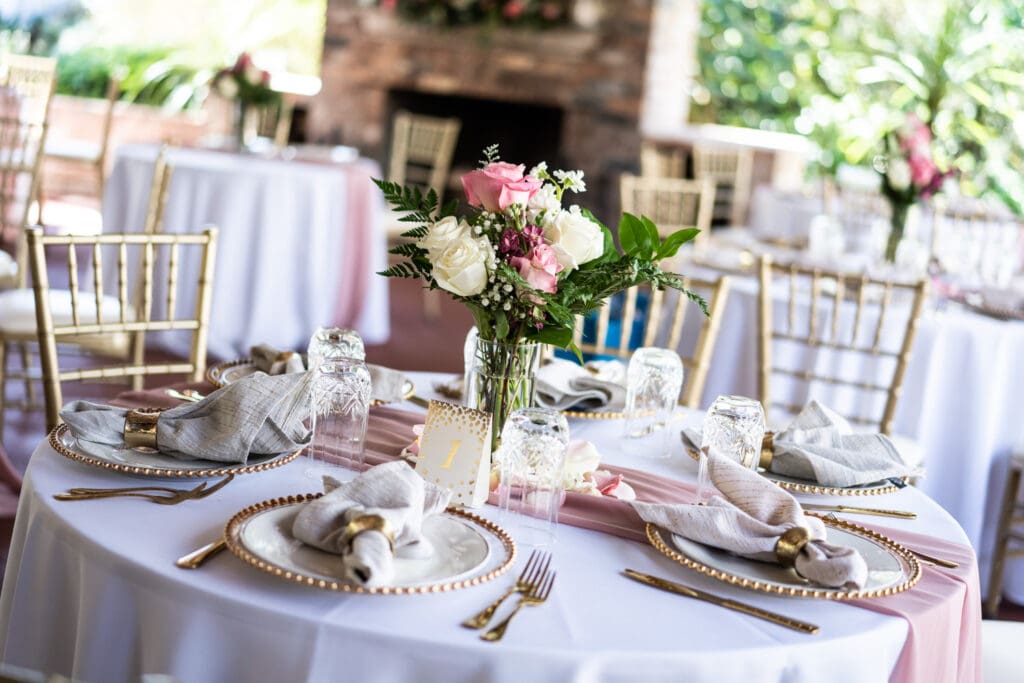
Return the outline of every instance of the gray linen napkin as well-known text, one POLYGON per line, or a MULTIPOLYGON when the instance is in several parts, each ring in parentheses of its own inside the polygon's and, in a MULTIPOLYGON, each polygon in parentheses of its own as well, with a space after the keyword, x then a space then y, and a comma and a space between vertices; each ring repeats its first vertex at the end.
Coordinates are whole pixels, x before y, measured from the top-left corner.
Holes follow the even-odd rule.
POLYGON ((347 483, 340 483, 328 477, 324 477, 325 495, 304 505, 294 520, 292 531, 297 539, 328 552, 342 555, 347 579, 359 585, 378 586, 388 584, 394 576, 394 557, 419 559, 429 557, 434 549, 421 532, 425 518, 443 512, 450 500, 450 491, 426 481, 402 460, 372 467, 347 483), (353 518, 367 514, 380 515, 388 521, 394 531, 395 557, 391 553, 387 539, 381 532, 371 531, 358 535, 347 549, 342 542, 343 530, 353 518))
POLYGON ((624 381, 624 372, 618 372, 622 367, 621 363, 608 363, 601 365, 597 375, 572 361, 556 358, 537 370, 535 382, 535 399, 538 405, 555 410, 575 409, 580 410, 602 410, 612 412, 624 410, 625 405, 626 389, 624 381))
MULTIPOLYGON (((257 369, 271 375, 300 372, 306 371, 304 355, 289 351, 283 351, 267 344, 260 344, 250 348, 250 358, 257 369)), ((402 400, 407 379, 404 373, 380 365, 366 364, 371 376, 371 400, 384 403, 390 403, 402 400)))
MULTIPOLYGON (((184 404, 160 413, 157 424, 157 444, 161 453, 181 459, 199 459, 230 463, 246 463, 249 455, 270 455, 298 449, 309 442, 309 431, 303 423, 309 412, 309 380, 305 373, 273 376, 262 373, 256 373, 219 389, 198 402, 184 404)), ((60 414, 84 450, 109 451, 109 446, 122 447, 126 409, 82 401, 67 403, 60 414)))
POLYGON ((637 502, 630 503, 643 519, 693 541, 726 550, 745 557, 766 562, 777 562, 775 547, 780 537, 791 527, 802 526, 808 530, 810 540, 796 557, 795 569, 799 575, 822 586, 833 587, 862 588, 867 581, 867 565, 855 549, 826 543, 826 527, 819 519, 805 516, 799 502, 784 490, 728 457, 713 451, 708 457, 708 469, 711 480, 723 496, 714 496, 708 504, 657 504, 637 502))
MULTIPOLYGON (((914 468, 906 464, 889 438, 883 434, 854 433, 846 420, 813 399, 794 419, 786 429, 775 434, 773 440, 773 456, 769 469, 774 473, 815 482, 824 486, 846 487, 877 482, 893 477, 914 475, 914 468)), ((683 432, 683 443, 698 451, 701 447, 702 435, 699 429, 685 428, 683 432)))

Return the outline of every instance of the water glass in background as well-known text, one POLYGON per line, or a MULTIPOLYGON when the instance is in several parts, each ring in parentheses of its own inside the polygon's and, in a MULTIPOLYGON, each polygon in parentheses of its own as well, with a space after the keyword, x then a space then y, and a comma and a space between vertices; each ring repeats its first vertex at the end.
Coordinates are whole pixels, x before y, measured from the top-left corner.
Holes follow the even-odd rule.
POLYGON ((675 442, 668 425, 671 420, 682 390, 684 374, 682 361, 677 353, 668 349, 653 347, 641 347, 634 352, 628 365, 625 431, 626 437, 639 440, 640 450, 644 455, 655 457, 668 457, 675 442))
POLYGON ((811 258, 819 261, 830 262, 840 260, 846 249, 846 240, 843 225, 837 220, 827 215, 818 215, 813 218, 809 227, 807 253, 811 258))
POLYGON ((370 373, 364 361, 365 354, 362 341, 356 332, 342 328, 321 328, 312 336, 308 350, 308 364, 313 377, 311 383, 311 428, 313 435, 307 454, 316 465, 306 471, 307 476, 317 477, 322 474, 326 463, 339 457, 362 464, 363 450, 372 390, 370 373))
POLYGON ((513 412, 504 425, 501 436, 501 444, 495 455, 500 475, 498 490, 500 515, 518 544, 534 546, 550 545, 554 542, 559 510, 564 494, 564 466, 569 438, 569 428, 565 417, 557 411, 544 408, 522 408, 513 412))
POLYGON ((707 454, 712 450, 735 460, 744 466, 756 471, 759 462, 765 430, 765 414, 760 402, 750 398, 738 396, 719 396, 709 408, 702 425, 702 439, 698 478, 698 500, 703 503, 710 497, 713 486, 710 481, 707 465, 707 454))
POLYGON ((315 369, 321 360, 342 358, 349 359, 365 360, 365 351, 363 341, 358 333, 353 329, 334 327, 320 327, 313 335, 310 340, 307 351, 307 369, 315 369))

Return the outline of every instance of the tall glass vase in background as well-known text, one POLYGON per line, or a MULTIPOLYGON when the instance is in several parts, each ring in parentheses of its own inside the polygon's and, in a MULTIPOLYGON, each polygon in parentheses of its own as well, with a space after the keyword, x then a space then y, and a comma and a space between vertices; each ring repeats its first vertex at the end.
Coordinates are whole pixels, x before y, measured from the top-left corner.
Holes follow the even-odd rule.
POLYGON ((257 130, 256 123, 256 110, 245 100, 239 97, 235 101, 234 133, 236 146, 238 151, 242 151, 246 150, 256 137, 257 130))
POLYGON ((913 204, 911 203, 890 198, 891 213, 890 222, 890 229, 884 255, 887 263, 895 263, 899 246, 906 233, 913 204))
POLYGON ((523 341, 513 344, 477 338, 469 366, 466 371, 465 406, 492 413, 491 448, 493 453, 497 446, 502 429, 509 415, 517 409, 532 406, 536 372, 540 356, 540 343, 523 341))

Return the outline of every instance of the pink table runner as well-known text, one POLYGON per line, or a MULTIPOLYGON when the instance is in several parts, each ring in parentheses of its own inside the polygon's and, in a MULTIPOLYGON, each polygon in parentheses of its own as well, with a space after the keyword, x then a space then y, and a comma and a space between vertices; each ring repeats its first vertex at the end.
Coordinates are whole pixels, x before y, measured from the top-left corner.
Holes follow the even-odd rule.
MULTIPOLYGON (((981 682, 981 603, 976 556, 970 547, 899 529, 870 527, 911 548, 958 562, 959 568, 952 570, 924 565, 920 582, 909 591, 885 598, 851 601, 851 605, 881 613, 903 617, 909 624, 908 637, 890 680, 902 683, 981 682), (956 650, 947 646, 956 642, 956 650)), ((560 514, 560 522, 646 543, 645 524, 630 505, 613 498, 569 493, 560 514)), ((395 459, 412 440, 412 426, 422 422, 422 415, 391 408, 373 408, 371 412, 366 441, 365 463, 360 467, 340 457, 338 463, 354 469, 363 469, 395 459)), ((606 467, 614 474, 622 474, 641 501, 663 503, 693 502, 696 497, 696 486, 628 468, 606 467)), ((122 394, 112 403, 129 407, 169 407, 181 403, 156 389, 122 394)), ((208 392, 211 386, 204 384, 174 386, 208 392)))

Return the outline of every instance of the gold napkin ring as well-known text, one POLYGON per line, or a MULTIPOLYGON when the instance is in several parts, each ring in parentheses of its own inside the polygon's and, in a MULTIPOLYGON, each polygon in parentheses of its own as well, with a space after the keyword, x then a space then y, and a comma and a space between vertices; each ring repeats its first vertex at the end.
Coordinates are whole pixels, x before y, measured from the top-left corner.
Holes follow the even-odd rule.
POLYGON ((779 562, 783 567, 790 568, 794 567, 796 559, 800 552, 809 541, 809 532, 805 527, 799 526, 793 526, 785 531, 776 543, 774 551, 779 562))
POLYGON ((769 471, 774 453, 774 432, 767 430, 762 440, 761 451, 758 466, 769 471))
POLYGON ((373 531, 383 534, 388 541, 391 553, 395 554, 394 537, 394 531, 389 521, 380 515, 372 514, 358 516, 350 521, 342 532, 341 543, 343 549, 347 552, 356 538, 363 533, 373 531))
POLYGON ((125 418, 124 435, 124 443, 127 448, 146 448, 157 450, 157 422, 159 415, 158 411, 133 410, 128 411, 125 418))

